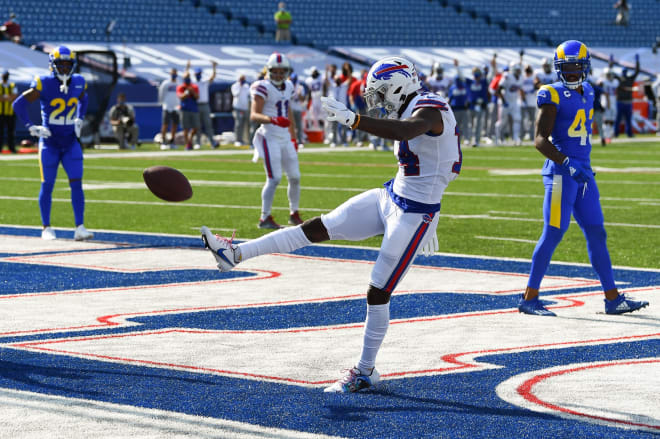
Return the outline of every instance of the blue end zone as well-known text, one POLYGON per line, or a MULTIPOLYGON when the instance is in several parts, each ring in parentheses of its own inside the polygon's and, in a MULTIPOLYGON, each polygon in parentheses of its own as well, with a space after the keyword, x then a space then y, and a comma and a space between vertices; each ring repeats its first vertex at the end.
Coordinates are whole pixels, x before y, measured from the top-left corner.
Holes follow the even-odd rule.
MULTIPOLYGON (((579 363, 658 357, 660 350, 660 339, 643 340, 485 355, 476 360, 502 366, 497 369, 387 380, 375 392, 356 395, 325 394, 316 388, 135 365, 122 364, 0 347, 0 388, 20 390, 238 421, 262 426, 354 438, 390 438, 563 437, 658 438, 658 434, 616 428, 530 411, 503 401, 495 392, 496 386, 515 375, 536 370, 579 363)), ((346 300, 134 317, 129 320, 140 326, 1 338, 0 343, 91 335, 105 335, 173 327, 221 330, 263 330, 363 322, 365 316, 364 299, 346 300)), ((246 272, 219 273, 210 262, 209 270, 160 271, 141 273, 111 273, 95 270, 0 262, 3 295, 34 292, 203 281, 253 275, 246 272)), ((460 294, 440 291, 421 294, 396 294, 392 296, 391 319, 401 319, 515 308, 519 293, 507 295, 460 294)), ((526 274, 530 263, 473 257, 435 256, 417 258, 414 264, 526 274)), ((199 238, 113 233, 95 233, 97 240, 125 244, 131 247, 174 247, 202 248, 199 238)), ((317 245, 298 250, 295 254, 340 259, 374 260, 378 252, 371 250, 317 245)), ((625 269, 615 272, 617 282, 626 282, 626 287, 642 287, 660 284, 660 272, 625 269)), ((552 264, 548 274, 596 279, 591 267, 552 264)), ((39 229, 0 227, 0 234, 39 236, 39 229)), ((634 324, 655 327, 651 320, 634 320, 634 324)), ((612 337, 616 336, 617 326, 612 324, 612 337)), ((566 294, 583 289, 563 289, 566 294)), ((58 231, 63 238, 69 235, 58 231)))

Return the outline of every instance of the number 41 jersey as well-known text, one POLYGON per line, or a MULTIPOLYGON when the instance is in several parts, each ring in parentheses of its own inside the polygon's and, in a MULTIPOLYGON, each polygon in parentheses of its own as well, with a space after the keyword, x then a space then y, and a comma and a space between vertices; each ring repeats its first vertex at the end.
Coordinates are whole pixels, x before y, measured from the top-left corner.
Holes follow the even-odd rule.
MULTIPOLYGON (((548 104, 553 105, 558 109, 552 133, 552 143, 560 151, 572 160, 577 160, 586 166, 590 166, 590 159, 591 145, 590 140, 592 128, 594 92, 592 86, 587 82, 582 83, 583 95, 576 90, 569 89, 560 82, 556 82, 552 84, 542 86, 537 93, 537 107, 548 104)), ((560 172, 554 172, 556 164, 550 160, 546 160, 543 174, 547 175, 560 172)))
POLYGON ((87 88, 83 75, 73 74, 70 79, 67 93, 62 92, 60 88, 61 84, 59 80, 52 75, 36 76, 30 86, 40 93, 40 98, 42 125, 47 127, 52 135, 48 138, 42 140, 49 145, 60 147, 68 147, 76 141, 74 126, 80 94, 87 88))

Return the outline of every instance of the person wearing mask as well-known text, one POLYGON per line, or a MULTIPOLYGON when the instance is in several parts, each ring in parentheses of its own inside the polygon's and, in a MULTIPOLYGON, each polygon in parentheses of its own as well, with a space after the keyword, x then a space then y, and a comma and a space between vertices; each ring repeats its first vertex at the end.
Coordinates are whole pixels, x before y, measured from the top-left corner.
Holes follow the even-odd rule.
POLYGON ((248 130, 250 95, 250 87, 246 80, 245 74, 241 74, 236 82, 231 87, 231 92, 233 97, 232 104, 232 113, 234 120, 234 127, 235 139, 234 146, 239 147, 248 143, 248 130))
POLYGON ((449 103, 454 113, 457 128, 460 136, 459 138, 465 140, 470 140, 470 128, 468 123, 469 109, 468 92, 463 77, 459 74, 454 79, 453 83, 449 88, 448 94, 449 96, 449 103))
POLYGON ((219 145, 218 143, 214 138, 214 132, 209 101, 210 96, 209 89, 216 76, 216 69, 217 63, 212 60, 212 74, 207 78, 203 78, 203 72, 201 68, 197 67, 193 70, 194 74, 193 81, 197 86, 199 90, 199 98, 197 102, 200 124, 200 128, 196 134, 196 146, 201 145, 201 139, 200 139, 202 132, 207 136, 212 147, 216 149, 219 145))
POLYGON ((110 122, 114 133, 118 141, 120 149, 134 149, 139 137, 139 129, 135 121, 135 113, 133 107, 126 103, 126 98, 125 93, 121 92, 117 96, 117 103, 111 109, 109 114, 110 122))
POLYGON ((177 95, 180 100, 181 116, 186 150, 193 150, 192 140, 200 125, 197 101, 199 97, 199 90, 196 84, 193 84, 189 73, 185 73, 182 84, 177 87, 177 95))
POLYGON ((276 31, 275 40, 278 42, 289 42, 291 39, 291 35, 290 28, 292 21, 292 17, 289 11, 286 10, 286 6, 284 2, 280 2, 278 5, 278 9, 274 15, 274 20, 277 26, 276 31))
POLYGON ((170 72, 170 78, 163 81, 159 88, 159 101, 162 107, 161 150, 172 149, 176 149, 175 139, 179 123, 179 114, 178 109, 179 103, 179 99, 177 95, 177 78, 178 76, 176 68, 172 68, 170 72), (168 147, 166 136, 169 127, 171 131, 171 139, 168 147))
POLYGON ((289 78, 293 85, 293 95, 291 99, 291 106, 294 122, 298 149, 304 148, 304 128, 302 122, 302 114, 307 105, 308 96, 309 94, 305 84, 299 80, 297 73, 291 73, 289 78))
POLYGON ((622 70, 622 74, 619 80, 619 85, 616 92, 617 101, 616 106, 617 112, 614 127, 614 136, 617 137, 620 133, 620 122, 624 122, 627 137, 633 137, 632 126, 633 95, 635 80, 640 71, 639 55, 635 54, 635 60, 636 64, 634 72, 629 75, 629 69, 625 68, 622 70))
POLYGON ((2 74, 2 82, 0 85, 0 153, 3 147, 2 143, 6 134, 8 150, 12 153, 16 153, 15 142, 15 128, 16 116, 12 104, 19 94, 15 83, 9 81, 9 70, 4 70, 2 74))
POLYGON ((488 82, 478 67, 474 67, 472 71, 473 73, 473 78, 467 79, 467 83, 469 107, 469 115, 473 138, 472 143, 473 148, 479 146, 481 138, 481 130, 487 114, 488 92, 488 82))

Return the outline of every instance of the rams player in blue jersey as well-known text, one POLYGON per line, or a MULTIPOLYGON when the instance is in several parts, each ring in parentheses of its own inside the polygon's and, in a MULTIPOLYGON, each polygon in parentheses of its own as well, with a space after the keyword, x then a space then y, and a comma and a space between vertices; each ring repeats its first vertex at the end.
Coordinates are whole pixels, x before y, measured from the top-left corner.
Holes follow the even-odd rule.
POLYGON ((545 187, 544 216, 544 229, 533 253, 531 271, 526 290, 518 305, 519 311, 527 314, 553 316, 553 312, 546 309, 538 298, 540 283, 549 265, 553 253, 568 228, 572 214, 581 228, 586 239, 590 261, 599 278, 605 294, 605 311, 609 314, 622 314, 648 306, 648 302, 637 301, 620 294, 614 282, 613 271, 607 246, 603 215, 599 199, 599 192, 590 163, 591 144, 590 140, 593 115, 594 90, 586 80, 590 66, 590 54, 585 44, 571 39, 559 45, 555 51, 554 64, 559 81, 540 88, 537 95, 537 104, 540 109, 536 124, 535 146, 546 158, 542 173, 545 187))
POLYGON ((94 235, 83 226, 84 212, 84 195, 82 187, 83 167, 83 153, 78 139, 86 111, 88 99, 85 80, 81 75, 73 73, 76 65, 75 54, 63 45, 55 48, 49 56, 50 74, 35 77, 27 91, 14 101, 13 106, 16 114, 22 119, 32 136, 39 137, 39 160, 42 182, 39 197, 39 203, 43 228, 41 238, 51 240, 56 238, 55 232, 50 225, 50 215, 52 200, 52 193, 60 161, 68 176, 76 228, 74 234, 74 240, 90 240, 94 235), (30 119, 27 108, 29 103, 40 100, 42 125, 37 125, 30 119))

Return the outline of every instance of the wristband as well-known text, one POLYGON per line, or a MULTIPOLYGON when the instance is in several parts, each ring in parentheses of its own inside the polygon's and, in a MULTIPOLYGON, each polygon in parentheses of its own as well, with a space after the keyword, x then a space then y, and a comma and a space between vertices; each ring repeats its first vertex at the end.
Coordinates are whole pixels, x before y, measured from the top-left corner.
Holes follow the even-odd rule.
POLYGON ((351 124, 351 129, 354 130, 358 127, 360 120, 360 114, 354 113, 356 114, 356 118, 355 121, 352 126, 351 124))

